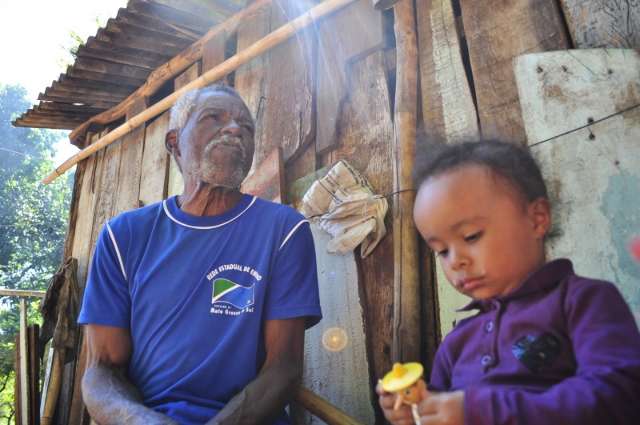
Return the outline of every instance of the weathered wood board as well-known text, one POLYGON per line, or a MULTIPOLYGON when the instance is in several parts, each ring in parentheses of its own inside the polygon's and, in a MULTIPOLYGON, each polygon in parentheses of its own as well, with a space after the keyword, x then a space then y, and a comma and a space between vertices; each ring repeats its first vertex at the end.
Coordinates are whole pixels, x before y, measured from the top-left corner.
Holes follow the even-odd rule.
POLYGON ((640 3, 636 0, 560 0, 565 16, 566 22, 574 44, 574 48, 594 48, 598 47, 621 48, 640 48, 640 3))
POLYGON ((142 176, 140 186, 140 202, 144 205, 148 205, 166 198, 166 183, 168 171, 168 156, 165 145, 165 138, 169 122, 169 115, 168 111, 158 117, 157 119, 147 126, 145 133, 145 143, 142 164, 142 176))
MULTIPOLYGON (((261 55, 236 70, 235 77, 235 87, 242 97, 247 105, 256 123, 256 143, 258 143, 258 136, 262 134, 261 128, 264 97, 264 90, 265 76, 267 60, 266 55, 261 55)), ((271 27, 270 22, 271 8, 265 6, 248 18, 239 26, 237 33, 237 51, 242 51, 255 42, 269 33, 271 27)))
POLYGON ((317 68, 318 69, 316 99, 317 110, 316 149, 319 153, 335 147, 337 142, 338 120, 342 103, 347 96, 347 65, 350 60, 376 49, 382 48, 384 43, 382 14, 373 8, 370 0, 359 0, 319 23, 318 28, 317 68))
MULTIPOLYGON (((205 72, 225 61, 225 49, 226 33, 223 33, 207 41, 203 47, 202 66, 203 71, 205 72)), ((226 77, 221 80, 215 82, 217 83, 222 83, 226 82, 226 77)))
MULTIPOLYGON (((450 143, 476 139, 479 135, 478 117, 462 58, 460 41, 451 0, 438 1, 416 2, 417 9, 423 121, 427 134, 450 143)), ((440 333, 442 337, 452 330, 455 322, 461 317, 456 311, 471 300, 457 291, 448 283, 440 262, 436 260, 435 267, 436 288, 440 333)))
POLYGON ((301 153, 295 157, 290 159, 285 165, 284 175, 285 174, 287 183, 285 188, 286 192, 285 200, 287 204, 291 205, 295 208, 299 208, 299 202, 304 194, 304 192, 297 196, 296 191, 293 187, 298 180, 307 176, 315 172, 317 165, 317 160, 315 140, 312 140, 305 148, 304 146, 301 153))
MULTIPOLYGON (((98 236, 105 223, 113 217, 118 194, 117 190, 121 159, 121 139, 106 147, 101 156, 101 170, 95 182, 95 206, 93 210, 93 225, 90 233, 91 237, 88 254, 88 265, 92 260, 98 236)), ((85 423, 86 411, 82 398, 81 389, 81 381, 86 365, 86 348, 82 344, 78 349, 78 356, 75 363, 76 369, 74 378, 73 391, 69 414, 69 423, 76 424, 85 423)), ((85 282, 81 282, 81 287, 84 287, 85 282)), ((84 338, 79 338, 80 342, 84 338)))
POLYGON ((460 43, 451 0, 417 2, 418 34, 423 119, 427 133, 437 135, 450 143, 478 136, 478 119, 462 58, 460 43))
MULTIPOLYGON (((120 159, 120 165, 117 183, 117 195, 115 207, 113 213, 114 216, 124 211, 138 208, 140 185, 142 170, 141 164, 143 155, 144 143, 145 125, 143 124, 124 136, 120 142, 121 146, 120 159)), ((146 103, 144 99, 137 99, 127 112, 126 118, 129 119, 141 112, 146 108, 146 103)))
MULTIPOLYGON (((172 155, 169 155, 169 168, 168 172, 167 195, 168 196, 178 195, 182 193, 184 182, 182 175, 176 162, 172 155)), ((195 79, 200 75, 200 63, 196 62, 175 79, 174 84, 176 91, 195 79)))
POLYGON ((241 188, 242 192, 275 202, 282 203, 285 193, 284 166, 281 148, 276 148, 250 173, 242 183, 241 188))
POLYGON ((386 71, 383 50, 374 52, 351 65, 347 83, 348 95, 338 120, 338 147, 329 156, 330 162, 334 163, 341 159, 345 159, 367 179, 377 194, 389 194, 393 188, 393 180, 391 176, 391 141, 393 137, 393 126, 390 108, 391 102, 388 88, 386 71))
MULTIPOLYGON (((312 96, 315 82, 314 61, 315 41, 312 33, 308 30, 297 34, 289 40, 238 69, 235 75, 235 86, 247 104, 256 122, 255 143, 255 151, 252 170, 276 147, 282 147, 285 161, 297 154, 298 150, 311 140, 313 127, 313 111, 312 96)), ((310 0, 275 0, 272 5, 256 13, 252 18, 245 21, 239 28, 237 50, 241 50, 310 8, 314 3, 310 0)))
POLYGON ((638 235, 640 227, 640 143, 640 54, 633 50, 594 49, 553 52, 523 56, 516 61, 515 69, 529 144, 540 163, 550 192, 558 237, 550 240, 547 247, 550 258, 567 257, 573 260, 577 274, 613 281, 617 284, 640 324, 640 265, 633 260, 628 248, 631 238, 638 235))
POLYGON ((107 221, 113 217, 113 212, 115 208, 117 194, 116 189, 118 185, 118 177, 120 165, 121 139, 105 148, 102 158, 102 169, 100 175, 100 179, 96 181, 96 203, 94 212, 91 242, 91 260, 98 236, 104 225, 107 221))
MULTIPOLYGON (((363 312, 359 297, 358 280, 358 273, 353 253, 342 255, 329 254, 326 248, 331 236, 316 225, 312 225, 317 262, 320 299, 323 311, 323 320, 305 333, 305 365, 303 385, 364 424, 371 424, 375 422, 370 396, 371 391, 363 319, 363 312)), ((305 424, 319 424, 324 423, 317 418, 306 415, 305 424)))
MULTIPOLYGON (((95 219, 99 209, 98 205, 101 194, 101 183, 104 170, 104 160, 106 149, 86 159, 87 163, 84 170, 80 198, 77 204, 77 216, 71 255, 78 260, 78 267, 77 274, 79 287, 84 289, 97 232, 95 224, 95 219)), ((80 424, 83 414, 84 407, 80 395, 80 389, 75 387, 79 381, 76 377, 77 373, 76 362, 71 362, 64 365, 63 382, 59 395, 57 412, 56 416, 61 423, 69 423, 80 424)), ((111 163, 108 172, 113 170, 115 162, 112 154, 111 163)), ((106 133, 92 136, 91 141, 95 141, 106 133)), ((80 353, 80 346, 76 352, 80 353)))
MULTIPOLYGON (((341 159, 345 159, 367 179, 377 194, 389 195, 392 191, 393 185, 392 149, 393 127, 384 55, 383 51, 377 51, 351 64, 348 86, 349 98, 345 101, 338 123, 338 148, 326 155, 323 165, 328 166, 341 159)), ((357 259, 361 277, 360 286, 363 293, 365 309, 365 326, 369 359, 373 373, 371 380, 371 386, 391 368, 390 345, 392 338, 392 325, 390 320, 393 310, 393 264, 390 260, 393 256, 393 248, 392 229, 387 219, 387 234, 371 255, 364 259, 357 259)))
MULTIPOLYGON (((254 157, 254 165, 260 163, 274 148, 280 146, 283 151, 283 157, 285 161, 295 155, 301 147, 311 140, 313 127, 313 93, 315 82, 314 62, 315 40, 311 31, 307 30, 298 33, 289 40, 275 47, 265 55, 264 98, 263 110, 260 115, 260 134, 256 134, 256 147, 254 157)), ((272 31, 308 10, 315 3, 310 0, 288 0, 284 1, 274 1, 271 8, 270 27, 272 31)))
POLYGON ((500 2, 498 7, 489 7, 487 2, 472 0, 460 0, 465 33, 468 44, 482 135, 486 138, 499 138, 524 144, 525 134, 518 99, 518 94, 513 73, 512 60, 519 55, 532 52, 565 49, 569 47, 561 17, 561 12, 555 0, 517 0, 500 2))
MULTIPOLYGON (((89 259, 89 255, 93 223, 96 194, 95 189, 95 180, 99 175, 101 154, 97 154, 85 159, 84 171, 82 177, 80 196, 77 205, 77 216, 75 227, 74 238, 70 255, 78 260, 78 266, 77 275, 79 286, 84 287, 86 279, 89 259)), ((94 134, 91 141, 95 141, 99 136, 94 134)))

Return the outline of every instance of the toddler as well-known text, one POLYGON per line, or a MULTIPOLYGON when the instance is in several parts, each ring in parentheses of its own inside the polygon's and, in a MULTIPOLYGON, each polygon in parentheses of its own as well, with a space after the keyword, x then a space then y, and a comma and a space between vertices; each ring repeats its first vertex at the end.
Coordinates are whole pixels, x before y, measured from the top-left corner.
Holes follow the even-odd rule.
MULTIPOLYGON (((544 242, 551 225, 550 204, 541 172, 528 151, 513 144, 493 141, 481 141, 450 145, 437 145, 428 147, 429 158, 416 165, 417 188, 414 218, 418 231, 439 259, 449 282, 460 292, 471 297, 473 301, 461 310, 478 310, 477 314, 461 321, 440 345, 434 361, 430 382, 417 408, 421 423, 456 425, 522 424, 543 425, 640 424, 640 333, 629 308, 613 284, 576 275, 569 259, 545 260, 544 242)), ((384 392, 378 385, 379 402, 387 419, 394 425, 415 423, 409 405, 393 410, 394 395, 384 392)))

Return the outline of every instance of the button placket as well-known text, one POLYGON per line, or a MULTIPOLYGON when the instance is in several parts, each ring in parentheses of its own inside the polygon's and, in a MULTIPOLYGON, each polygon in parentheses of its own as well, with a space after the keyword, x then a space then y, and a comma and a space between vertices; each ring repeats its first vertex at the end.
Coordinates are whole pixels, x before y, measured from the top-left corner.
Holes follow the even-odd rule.
POLYGON ((494 300, 491 302, 492 310, 491 318, 483 324, 483 330, 491 340, 489 344, 489 349, 480 359, 480 363, 485 373, 492 367, 496 365, 498 361, 498 349, 497 345, 498 341, 498 326, 503 307, 499 301, 494 300))
POLYGON ((494 324, 493 320, 489 320, 489 321, 485 323, 484 329, 486 333, 491 333, 494 329, 494 324))

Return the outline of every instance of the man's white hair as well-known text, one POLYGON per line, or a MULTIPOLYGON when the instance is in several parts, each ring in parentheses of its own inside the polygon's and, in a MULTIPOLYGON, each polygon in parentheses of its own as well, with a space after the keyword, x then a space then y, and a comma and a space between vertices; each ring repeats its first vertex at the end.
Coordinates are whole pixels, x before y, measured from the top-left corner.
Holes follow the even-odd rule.
POLYGON ((214 84, 202 88, 198 88, 187 91, 177 100, 170 110, 169 130, 174 130, 179 131, 185 126, 190 115, 193 111, 196 105, 198 98, 203 94, 209 92, 225 93, 243 100, 233 87, 220 84, 214 84))

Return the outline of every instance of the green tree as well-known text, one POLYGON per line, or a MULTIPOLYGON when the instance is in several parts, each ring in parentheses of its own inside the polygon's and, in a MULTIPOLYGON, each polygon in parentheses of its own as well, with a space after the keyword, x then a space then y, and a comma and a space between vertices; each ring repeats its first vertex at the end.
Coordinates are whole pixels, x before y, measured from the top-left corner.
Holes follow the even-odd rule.
MULTIPOLYGON (((68 208, 70 200, 72 176, 62 177, 46 187, 39 182, 53 167, 54 143, 61 138, 61 133, 55 131, 12 127, 11 121, 30 106, 24 89, 19 86, 0 85, 0 286, 15 289, 45 289, 48 281, 62 261, 64 241, 68 219, 68 208)), ((19 326, 18 315, 18 301, 5 297, 0 302, 0 417, 9 420, 13 415, 13 406, 6 401, 13 399, 14 340, 19 326)), ((34 316, 36 304, 32 302, 30 316, 34 316)))

